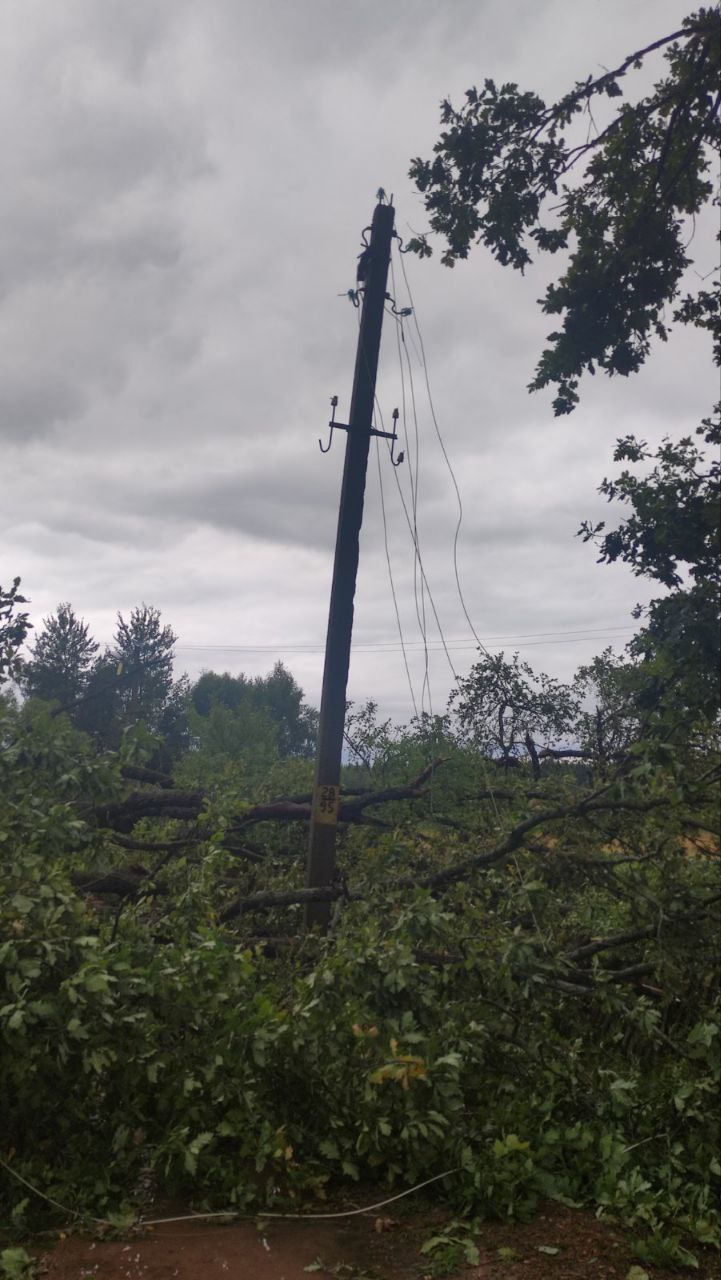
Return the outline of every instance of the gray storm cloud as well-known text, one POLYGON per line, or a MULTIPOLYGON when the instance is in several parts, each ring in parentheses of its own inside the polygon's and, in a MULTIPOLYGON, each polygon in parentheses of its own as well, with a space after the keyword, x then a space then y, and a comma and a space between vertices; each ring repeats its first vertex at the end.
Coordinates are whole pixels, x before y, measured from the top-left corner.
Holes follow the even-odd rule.
MULTIPOLYGON (((333 392, 348 408, 357 316, 345 297, 378 186, 394 192, 401 236, 424 227, 422 203, 406 177, 412 155, 429 155, 438 132, 438 102, 488 75, 552 94, 678 24, 684 4, 578 6, 569 0, 436 6, 424 0, 340 6, 332 0, 240 6, 228 0, 162 0, 148 7, 90 0, 12 0, 0 62, 0 133, 4 170, 0 240, 0 445, 3 477, 2 577, 21 575, 37 619, 68 598, 106 640, 116 611, 145 599, 160 607, 181 637, 180 664, 261 671, 283 656, 314 698, 318 697, 343 440, 327 458, 317 453, 333 392), (252 654, 212 646, 268 645, 252 654)), ((601 647, 603 627, 632 630, 628 612, 643 591, 626 570, 601 568, 574 534, 581 519, 607 514, 595 488, 611 470, 614 438, 633 430, 651 440, 691 430, 715 397, 706 344, 682 333, 632 382, 594 380, 572 420, 553 421, 549 397, 528 397, 525 388, 550 325, 537 308, 547 267, 524 278, 495 266, 480 250, 453 272, 414 259, 406 263, 423 336, 437 416, 465 503, 458 558, 470 613, 483 635, 525 635, 584 627, 600 634, 587 642, 536 640, 525 656, 563 676, 601 647)), ((393 325, 387 323, 377 395, 384 415, 404 398, 415 468, 415 396, 419 445, 418 525, 424 565, 445 631, 468 644, 470 632, 456 594, 451 556, 458 509, 429 410, 422 368, 408 339, 415 384, 402 380, 393 325)), ((361 556, 351 694, 377 697, 392 714, 408 715, 409 697, 398 653, 374 662, 361 645, 398 636, 389 590, 377 467, 371 455, 361 556)), ((382 469, 388 544, 405 632, 418 642, 413 548, 388 462, 382 469)), ((442 705, 452 677, 434 653, 430 672, 442 705)), ((395 294, 408 301, 398 261, 395 294)), ((408 465, 400 482, 410 503, 408 465)))

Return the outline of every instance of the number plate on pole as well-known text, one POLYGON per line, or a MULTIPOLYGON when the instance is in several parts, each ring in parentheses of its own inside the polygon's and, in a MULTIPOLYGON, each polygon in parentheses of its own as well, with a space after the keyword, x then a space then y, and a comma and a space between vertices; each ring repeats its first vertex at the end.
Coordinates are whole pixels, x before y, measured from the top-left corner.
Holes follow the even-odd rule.
POLYGON ((336 786, 319 784, 316 788, 314 802, 314 816, 316 824, 331 825, 337 823, 339 802, 339 794, 340 788, 336 786))

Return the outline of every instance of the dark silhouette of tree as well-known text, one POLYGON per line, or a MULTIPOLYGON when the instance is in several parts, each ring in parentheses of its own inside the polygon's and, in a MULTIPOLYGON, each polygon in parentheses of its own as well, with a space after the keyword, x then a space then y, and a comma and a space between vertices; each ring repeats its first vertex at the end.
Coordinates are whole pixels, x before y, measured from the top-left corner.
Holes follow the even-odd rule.
POLYGON ((281 756, 308 756, 314 753, 317 730, 317 712, 303 701, 303 691, 289 671, 278 661, 269 676, 256 678, 253 682, 256 705, 266 710, 278 727, 278 749, 281 756))
POLYGON ((236 711, 247 701, 252 698, 252 682, 241 673, 235 676, 228 672, 222 673, 207 671, 202 673, 191 689, 190 695, 192 704, 198 714, 205 716, 209 714, 213 705, 217 704, 231 711, 236 711))
POLYGON ((92 735, 103 746, 116 749, 120 740, 120 728, 119 721, 121 677, 118 670, 118 664, 107 652, 98 656, 88 675, 83 695, 75 707, 69 709, 69 714, 77 728, 92 735))
POLYGON ((268 675, 250 679, 243 674, 204 672, 190 691, 191 704, 200 716, 209 716, 214 706, 220 706, 240 717, 252 718, 259 712, 265 713, 275 729, 278 753, 281 757, 294 756, 313 756, 317 731, 317 711, 304 702, 303 691, 282 662, 278 662, 268 675))
POLYGON ((663 698, 713 717, 719 708, 721 558, 721 502, 721 419, 717 408, 715 419, 706 419, 697 430, 709 452, 688 435, 675 443, 666 439, 654 453, 632 435, 618 441, 614 459, 634 465, 654 460, 654 468, 639 475, 626 468, 615 480, 604 479, 599 490, 608 500, 624 502, 631 511, 617 528, 606 531, 606 522, 583 522, 579 533, 585 541, 596 541, 602 562, 624 561, 636 575, 660 583, 670 593, 653 600, 647 611, 637 608, 636 617, 646 613, 646 624, 632 642, 631 652, 645 660, 651 701, 663 698))
POLYGON ((461 728, 480 749, 504 765, 512 763, 527 752, 534 763, 535 748, 552 746, 572 734, 580 708, 574 690, 544 673, 537 673, 515 653, 509 661, 502 652, 496 654, 482 653, 466 677, 460 679, 450 700, 461 728))
POLYGON ((8 591, 0 585, 0 684, 20 678, 24 665, 19 655, 19 651, 28 633, 32 628, 27 612, 17 612, 17 606, 28 603, 27 599, 19 593, 20 578, 16 577, 8 591))
POLYGON ((162 753, 164 762, 172 758, 187 742, 187 681, 185 677, 175 682, 173 675, 173 653, 176 637, 170 626, 160 624, 160 610, 143 604, 132 610, 128 621, 118 612, 114 642, 96 660, 88 674, 84 694, 70 712, 76 725, 93 736, 107 748, 118 749, 124 730, 142 723, 148 731, 163 741, 162 753))
POLYGON ((128 621, 118 612, 114 642, 106 656, 115 663, 118 676, 118 714, 124 728, 142 721, 151 732, 157 730, 173 690, 173 651, 177 637, 169 625, 161 625, 160 610, 144 604, 132 610, 128 621))
MULTIPOLYGON (((709 170, 721 139, 719 70, 720 31, 718 5, 693 12, 678 30, 627 56, 620 65, 597 78, 587 77, 553 105, 511 83, 499 86, 491 79, 466 91, 464 105, 441 104, 442 131, 432 161, 413 160, 410 172, 424 196, 432 230, 448 242, 441 260, 449 266, 467 257, 474 241, 485 245, 500 263, 524 270, 535 252, 568 252, 567 268, 547 289, 542 305, 545 313, 561 317, 561 327, 550 334, 529 390, 556 384, 555 414, 570 413, 578 400, 578 383, 583 372, 629 375, 643 364, 654 336, 667 339, 667 308, 673 304, 673 320, 713 331, 717 362, 721 356, 718 280, 681 297, 681 278, 691 262, 688 251, 694 218, 715 193, 709 170), (594 102, 623 99, 628 73, 663 48, 668 72, 638 103, 621 101, 608 123, 597 128, 592 111, 594 102), (586 116, 586 140, 567 140, 567 129, 579 116, 586 116)), ((424 257, 432 253, 426 237, 420 235, 407 245, 424 257)))
POLYGON ((75 702, 84 692, 96 653, 99 647, 90 634, 88 623, 77 616, 69 603, 60 603, 55 613, 43 620, 43 629, 39 632, 34 646, 31 650, 32 658, 25 665, 23 675, 23 687, 28 696, 57 701, 62 704, 75 702))

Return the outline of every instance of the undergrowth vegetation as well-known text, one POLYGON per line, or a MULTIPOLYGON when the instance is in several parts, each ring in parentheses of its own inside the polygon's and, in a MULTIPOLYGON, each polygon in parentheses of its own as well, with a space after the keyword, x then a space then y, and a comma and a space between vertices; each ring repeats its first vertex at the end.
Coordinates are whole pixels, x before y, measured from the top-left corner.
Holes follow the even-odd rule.
MULTIPOLYGON (((0 1195, 5 1221, 21 1232, 75 1213, 121 1223, 168 1198, 212 1209, 311 1208, 350 1181, 400 1189, 448 1172, 436 1187, 460 1212, 526 1218, 542 1197, 593 1206, 636 1229, 653 1256, 692 1263, 694 1244, 719 1238, 713 1183, 720 1173, 716 1146, 718 842, 714 836, 717 757, 710 741, 699 736, 679 747, 659 734, 633 746, 622 770, 545 761, 540 779, 525 764, 504 771, 441 723, 386 737, 367 765, 347 768, 348 786, 386 792, 426 766, 423 795, 380 803, 343 831, 332 927, 326 938, 302 929, 305 823, 253 820, 259 786, 226 765, 219 786, 207 786, 196 818, 133 815, 127 834, 128 781, 152 755, 153 741, 144 730, 126 734, 120 752, 97 753, 89 739, 41 703, 2 704, 0 905, 0 1195), (107 879, 122 863, 127 882, 107 879)), ((309 762, 287 759, 274 764, 271 795, 284 796, 309 783, 309 762)), ((161 795, 149 772, 134 797, 161 795)), ((195 766, 191 751, 177 767, 189 779, 195 766)))

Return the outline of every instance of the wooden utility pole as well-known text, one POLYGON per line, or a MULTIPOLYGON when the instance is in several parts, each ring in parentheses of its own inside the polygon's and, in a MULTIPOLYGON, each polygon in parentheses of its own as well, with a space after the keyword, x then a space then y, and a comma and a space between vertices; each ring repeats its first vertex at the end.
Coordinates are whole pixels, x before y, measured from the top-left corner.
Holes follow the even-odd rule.
MULTIPOLYGON (((374 210, 369 246, 362 255, 359 273, 363 285, 362 308, 348 425, 332 422, 332 427, 346 427, 347 439, 339 512, 327 634, 306 881, 308 888, 331 885, 334 879, 341 764, 353 619, 353 605, 359 556, 359 538, 362 521, 368 456, 371 434, 386 434, 372 431, 373 406, 394 219, 393 205, 379 203, 374 210)), ((331 902, 309 902, 306 907, 306 925, 326 928, 330 918, 331 902)))

